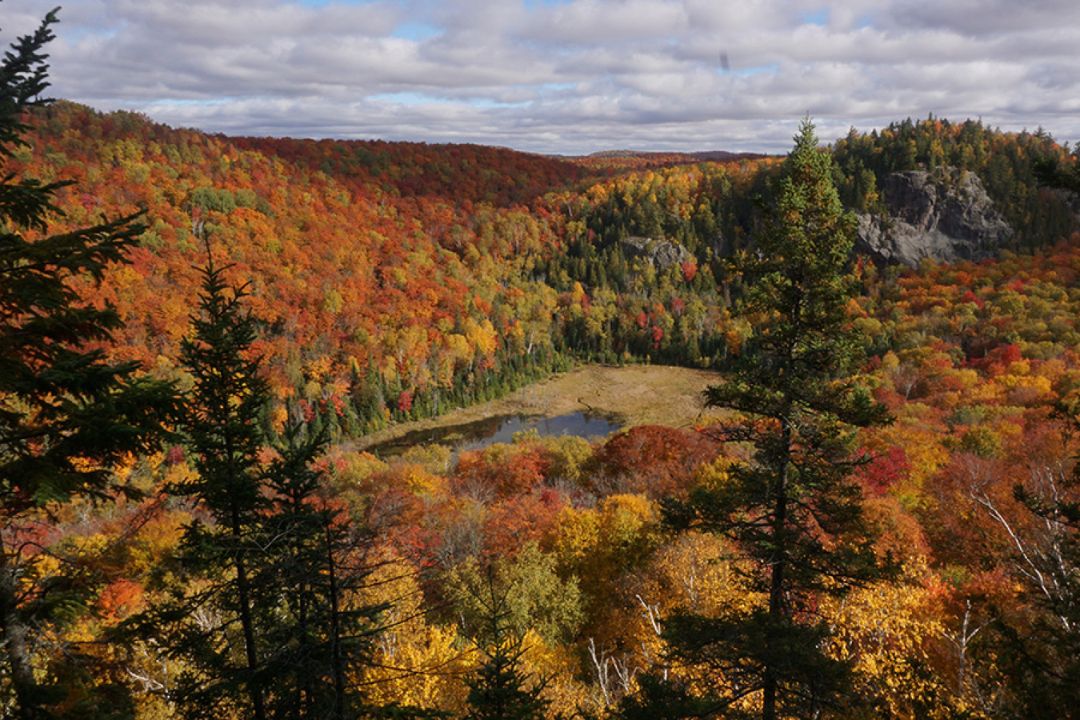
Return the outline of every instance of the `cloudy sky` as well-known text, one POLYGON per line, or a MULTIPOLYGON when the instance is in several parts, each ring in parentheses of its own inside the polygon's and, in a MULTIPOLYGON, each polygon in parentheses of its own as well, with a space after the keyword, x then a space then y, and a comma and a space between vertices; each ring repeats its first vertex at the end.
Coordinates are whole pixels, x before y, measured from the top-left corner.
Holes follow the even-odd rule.
POLYGON ((801 115, 812 114, 824 139, 834 139, 852 126, 867 130, 907 116, 976 117, 1007 130, 1043 127, 1065 142, 1080 140, 1080 0, 856 0, 828 3, 817 0, 85 0, 2 0, 0 18, 5 45, 58 2, 65 2, 51 51, 53 94, 103 109, 130 108, 166 123, 234 134, 402 139, 485 143, 543 152, 582 153, 614 148, 650 150, 785 150, 801 115))

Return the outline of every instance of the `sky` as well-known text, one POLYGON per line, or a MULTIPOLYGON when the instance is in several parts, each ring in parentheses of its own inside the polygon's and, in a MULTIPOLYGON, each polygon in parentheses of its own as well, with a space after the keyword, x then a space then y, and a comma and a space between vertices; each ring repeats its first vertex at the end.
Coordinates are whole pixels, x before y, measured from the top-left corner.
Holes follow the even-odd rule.
POLYGON ((786 151, 802 116, 812 115, 824 140, 909 117, 977 118, 1006 130, 1045 128, 1061 141, 1080 141, 1080 0, 854 0, 825 4, 815 0, 78 0, 3 0, 0 4, 0 39, 5 45, 32 28, 57 2, 64 2, 51 51, 51 96, 78 101, 102 110, 131 109, 167 124, 229 134, 469 142, 547 153, 582 154, 606 149, 786 151))

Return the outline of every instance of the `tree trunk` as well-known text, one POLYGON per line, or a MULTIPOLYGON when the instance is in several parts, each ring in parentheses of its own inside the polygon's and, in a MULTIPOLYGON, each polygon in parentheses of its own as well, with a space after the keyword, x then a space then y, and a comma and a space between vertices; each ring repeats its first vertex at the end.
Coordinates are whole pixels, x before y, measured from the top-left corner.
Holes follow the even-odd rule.
MULTIPOLYGON (((311 591, 306 581, 301 579, 296 590, 296 596, 301 655, 308 653, 312 644, 308 625, 309 615, 309 603, 311 591)), ((296 717, 314 717, 316 693, 311 673, 302 672, 303 683, 298 682, 296 690, 296 717)), ((304 563, 302 552, 303 538, 299 529, 294 529, 293 563, 296 568, 302 567, 304 563)), ((296 492, 291 499, 292 504, 291 509, 295 517, 300 517, 304 510, 302 500, 296 492)))
POLYGON ((234 503, 232 510, 232 535, 237 548, 235 562, 240 616, 245 646, 246 659, 249 671, 253 676, 247 684, 253 710, 253 719, 258 720, 266 720, 266 716, 261 686, 254 676, 258 667, 258 660, 250 601, 250 594, 244 561, 240 522, 238 509, 234 503))
POLYGON ((334 687, 335 691, 334 716, 337 720, 345 720, 345 685, 344 670, 340 644, 341 630, 339 623, 339 603, 333 537, 331 530, 332 519, 327 518, 324 525, 329 592, 331 633, 330 637, 332 657, 334 687))
POLYGON ((18 592, 17 569, 10 561, 10 556, 6 553, 0 553, 0 621, 11 674, 11 681, 16 697, 15 717, 21 720, 33 720, 38 714, 38 695, 27 641, 28 627, 18 614, 18 592))
POLYGON ((776 628, 784 621, 784 599, 786 558, 786 534, 787 484, 791 452, 791 430, 789 422, 785 419, 782 423, 783 455, 778 469, 776 495, 774 502, 772 529, 774 547, 771 565, 769 599, 769 621, 766 632, 766 663, 763 675, 763 695, 762 720, 777 720, 777 701, 779 680, 772 662, 775 652, 775 639, 776 628))

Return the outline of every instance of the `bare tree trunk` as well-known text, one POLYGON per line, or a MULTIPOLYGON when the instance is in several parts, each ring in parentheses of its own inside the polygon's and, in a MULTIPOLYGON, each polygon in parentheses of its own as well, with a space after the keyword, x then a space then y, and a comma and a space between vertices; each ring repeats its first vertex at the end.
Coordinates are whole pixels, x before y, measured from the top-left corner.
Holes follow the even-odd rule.
POLYGON ((15 717, 21 720, 32 720, 37 717, 39 709, 37 687, 34 677, 27 639, 29 629, 18 613, 18 592, 17 569, 6 552, 0 552, 0 624, 2 624, 3 638, 11 674, 11 681, 16 697, 15 717))

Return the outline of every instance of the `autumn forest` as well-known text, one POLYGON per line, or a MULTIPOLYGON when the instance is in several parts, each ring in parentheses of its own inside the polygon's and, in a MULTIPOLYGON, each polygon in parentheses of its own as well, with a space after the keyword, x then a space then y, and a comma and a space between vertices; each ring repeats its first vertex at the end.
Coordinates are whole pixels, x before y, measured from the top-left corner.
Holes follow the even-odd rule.
POLYGON ((1080 154, 1043 131, 1005 132, 976 120, 908 119, 822 145, 807 117, 786 155, 647 153, 546 156, 478 145, 221 136, 47 97, 52 14, 2 59, 0 93, 0 713, 18 720, 456 718, 471 720, 746 718, 1080 718, 1080 154), (627 422, 606 438, 521 431, 509 441, 471 447, 422 442, 390 454, 367 448, 365 438, 496 400, 578 367, 696 368, 714 378, 695 401, 698 420, 678 427, 627 422))

